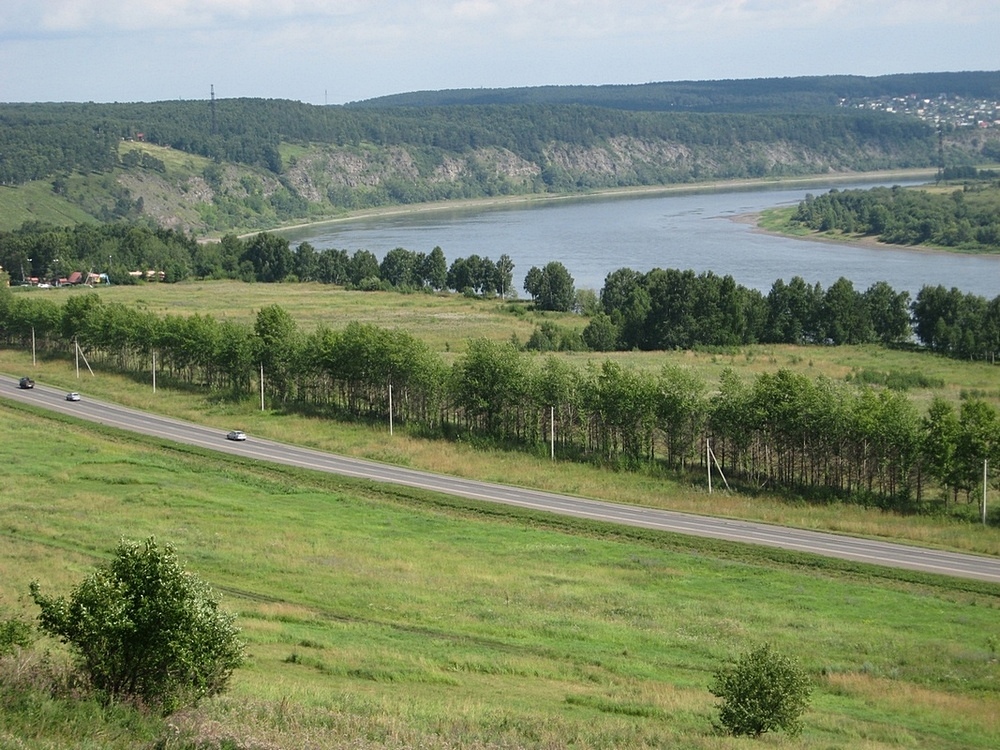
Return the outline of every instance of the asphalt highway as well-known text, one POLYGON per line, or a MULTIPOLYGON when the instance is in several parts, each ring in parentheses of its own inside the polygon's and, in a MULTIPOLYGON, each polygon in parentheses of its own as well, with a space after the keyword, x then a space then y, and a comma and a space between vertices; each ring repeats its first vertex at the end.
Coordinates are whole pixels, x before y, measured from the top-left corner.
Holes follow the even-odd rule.
POLYGON ((90 398, 83 392, 80 402, 66 401, 66 392, 39 384, 32 389, 19 389, 17 378, 3 377, 0 381, 0 396, 123 430, 155 436, 181 443, 254 459, 417 488, 484 501, 500 503, 545 512, 702 537, 781 548, 859 562, 1000 583, 1000 558, 944 551, 849 536, 619 504, 437 474, 348 457, 258 438, 250 433, 244 442, 226 440, 226 431, 165 417, 90 398))

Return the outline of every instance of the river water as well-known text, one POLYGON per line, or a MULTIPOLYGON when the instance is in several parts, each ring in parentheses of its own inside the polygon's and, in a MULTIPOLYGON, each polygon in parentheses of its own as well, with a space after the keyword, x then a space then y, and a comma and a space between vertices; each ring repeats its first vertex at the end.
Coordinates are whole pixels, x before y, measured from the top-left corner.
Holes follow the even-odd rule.
POLYGON ((315 225, 284 233, 294 246, 306 240, 318 249, 369 250, 381 260, 387 251, 397 247, 425 253, 440 245, 449 264, 457 258, 476 254, 496 260, 505 253, 514 261, 514 284, 522 297, 524 274, 532 267, 559 260, 569 270, 578 289, 600 290, 608 273, 625 266, 641 272, 659 267, 731 275, 737 283, 767 293, 777 279, 790 280, 794 275, 827 288, 840 277, 847 277, 860 292, 877 281, 885 281, 897 291, 909 291, 913 296, 925 285, 943 285, 992 299, 1000 294, 1000 256, 982 256, 823 242, 773 236, 759 232, 742 217, 775 206, 795 205, 809 193, 820 195, 832 188, 869 187, 876 183, 849 186, 842 184, 810 187, 565 199, 474 208, 446 209, 315 225))

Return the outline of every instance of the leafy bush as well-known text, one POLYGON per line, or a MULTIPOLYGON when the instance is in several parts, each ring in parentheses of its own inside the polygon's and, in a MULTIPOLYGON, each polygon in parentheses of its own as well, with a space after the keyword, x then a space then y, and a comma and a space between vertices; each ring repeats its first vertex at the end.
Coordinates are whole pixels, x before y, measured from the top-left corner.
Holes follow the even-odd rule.
POLYGON ((891 370, 887 372, 864 368, 848 375, 845 381, 869 385, 880 385, 896 391, 905 391, 915 388, 936 388, 940 389, 944 387, 944 380, 940 378, 933 378, 921 372, 913 370, 909 371, 891 370))
POLYGON ((720 721, 724 729, 733 735, 758 737, 766 732, 780 729, 797 736, 801 729, 800 717, 809 704, 810 687, 807 675, 795 662, 773 650, 768 643, 742 655, 735 664, 727 666, 716 672, 710 691, 720 699, 720 721))
POLYGON ((550 321, 543 321, 533 332, 524 346, 524 350, 545 352, 558 351, 586 351, 587 347, 579 332, 560 326, 550 321))
POLYGON ((243 662, 244 647, 233 624, 234 616, 220 610, 214 593, 202 580, 182 569, 170 544, 160 550, 152 537, 142 544, 121 540, 111 561, 87 577, 67 599, 42 596, 36 581, 31 584, 31 594, 41 610, 39 617, 42 629, 71 645, 78 653, 82 670, 107 701, 129 701, 157 708, 166 714, 224 690, 233 670, 243 662))
POLYGON ((25 649, 31 646, 34 640, 33 627, 28 623, 15 618, 0 619, 0 656, 12 653, 19 649, 25 649))

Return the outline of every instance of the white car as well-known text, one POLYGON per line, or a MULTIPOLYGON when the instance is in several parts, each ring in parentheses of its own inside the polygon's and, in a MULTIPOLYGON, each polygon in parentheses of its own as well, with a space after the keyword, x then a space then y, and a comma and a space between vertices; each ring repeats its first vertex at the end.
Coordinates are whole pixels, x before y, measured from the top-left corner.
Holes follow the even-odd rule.
POLYGON ((232 430, 227 435, 227 439, 237 441, 246 441, 246 434, 242 431, 236 430, 232 430))
POLYGON ((80 394, 76 392, 70 392, 65 396, 65 400, 74 402, 82 400, 80 394))

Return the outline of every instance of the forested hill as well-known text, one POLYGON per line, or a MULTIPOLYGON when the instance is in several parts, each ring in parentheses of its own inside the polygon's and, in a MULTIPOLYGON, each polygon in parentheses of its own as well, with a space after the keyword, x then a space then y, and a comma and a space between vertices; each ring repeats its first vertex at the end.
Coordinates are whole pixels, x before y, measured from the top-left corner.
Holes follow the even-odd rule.
POLYGON ((16 228, 24 222, 141 221, 198 233, 261 229, 376 206, 530 193, 569 192, 726 179, 753 178, 936 166, 942 154, 949 165, 975 164, 996 141, 965 127, 942 131, 915 117, 860 108, 792 106, 795 101, 829 99, 834 91, 889 90, 903 90, 916 81, 979 94, 1000 86, 998 73, 901 76, 891 87, 882 79, 849 79, 851 86, 837 89, 836 78, 661 84, 644 87, 598 87, 612 99, 624 91, 617 108, 569 101, 584 86, 534 90, 528 101, 424 106, 317 106, 284 100, 242 99, 101 104, 88 103, 0 104, 0 185, 15 188, 0 190, 0 229, 16 228), (686 91, 708 103, 686 109, 716 109, 721 111, 663 111, 663 90, 686 91))
POLYGON ((481 104, 574 104, 630 110, 718 112, 783 112, 823 110, 839 106, 845 101, 891 97, 915 96, 932 98, 944 93, 954 96, 995 101, 1000 100, 1000 74, 994 71, 898 74, 870 77, 843 75, 701 81, 659 82, 629 85, 549 86, 492 89, 458 89, 402 93, 351 103, 352 107, 377 107, 406 106, 415 107, 481 104))

